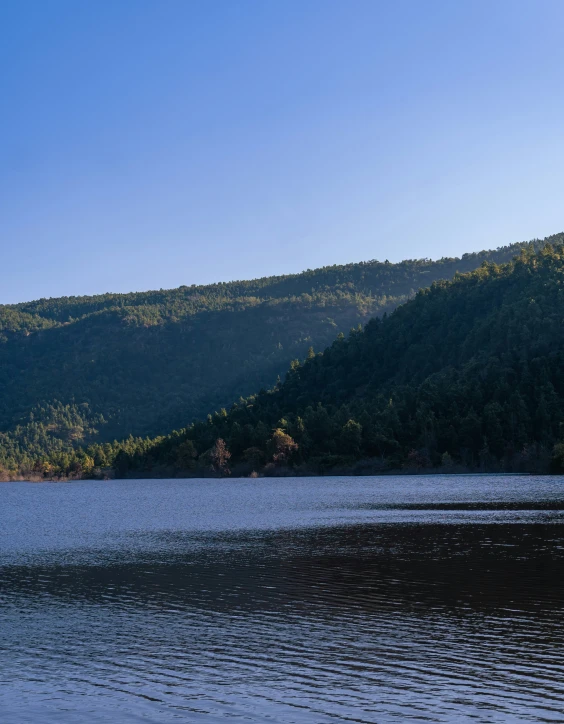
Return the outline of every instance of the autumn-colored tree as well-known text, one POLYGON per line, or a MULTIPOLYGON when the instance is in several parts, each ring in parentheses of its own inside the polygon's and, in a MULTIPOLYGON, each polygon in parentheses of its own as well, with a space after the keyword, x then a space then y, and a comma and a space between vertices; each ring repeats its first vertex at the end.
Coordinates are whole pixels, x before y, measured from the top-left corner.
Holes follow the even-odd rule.
POLYGON ((290 457, 298 448, 297 444, 290 435, 286 434, 281 428, 277 428, 273 434, 269 446, 273 462, 278 463, 287 461, 290 457))
POLYGON ((231 455, 224 440, 220 438, 218 438, 211 450, 210 457, 213 471, 222 475, 230 475, 230 470, 228 465, 231 455))

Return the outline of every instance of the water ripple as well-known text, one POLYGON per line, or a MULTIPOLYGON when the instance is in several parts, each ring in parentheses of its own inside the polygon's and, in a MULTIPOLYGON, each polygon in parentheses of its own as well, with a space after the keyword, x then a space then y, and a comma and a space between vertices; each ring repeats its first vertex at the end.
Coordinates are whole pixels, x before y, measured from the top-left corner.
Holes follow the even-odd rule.
POLYGON ((4 495, 0 580, 0 708, 3 722, 219 722, 228 721, 297 723, 362 722, 564 722, 564 527, 559 479, 507 478, 504 482, 465 478, 465 483, 428 479, 406 482, 398 492, 392 480, 316 479, 305 490, 303 481, 261 481, 261 485, 205 481, 205 489, 172 481, 142 481, 138 485, 54 487, 41 494, 45 524, 34 538, 38 486, 18 487, 4 495), (151 492, 160 499, 154 518, 135 508, 135 501, 150 502, 151 492), (217 525, 217 510, 226 510, 230 495, 240 518, 231 511, 223 529, 217 525), (89 501, 94 507, 90 522, 81 512, 89 501), (96 507, 93 494, 102 491, 108 497, 96 507))

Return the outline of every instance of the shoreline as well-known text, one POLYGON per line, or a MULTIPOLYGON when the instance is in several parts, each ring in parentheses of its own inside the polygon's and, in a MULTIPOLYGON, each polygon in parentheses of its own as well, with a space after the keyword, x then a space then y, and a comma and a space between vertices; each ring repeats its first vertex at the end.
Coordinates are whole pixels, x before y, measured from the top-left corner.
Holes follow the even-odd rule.
POLYGON ((237 476, 215 475, 153 475, 141 474, 136 476, 130 475, 123 477, 49 477, 45 478, 17 476, 1 480, 0 484, 7 483, 21 482, 34 484, 41 483, 69 483, 93 481, 110 483, 119 481, 154 480, 227 480, 237 481, 246 480, 262 480, 286 478, 318 478, 322 477, 331 478, 348 477, 352 478, 419 477, 502 477, 513 476, 558 477, 563 475, 558 473, 532 471, 528 472, 518 471, 466 471, 462 472, 454 471, 412 471, 398 470, 375 473, 354 473, 350 472, 326 473, 302 473, 274 475, 245 475, 237 476))

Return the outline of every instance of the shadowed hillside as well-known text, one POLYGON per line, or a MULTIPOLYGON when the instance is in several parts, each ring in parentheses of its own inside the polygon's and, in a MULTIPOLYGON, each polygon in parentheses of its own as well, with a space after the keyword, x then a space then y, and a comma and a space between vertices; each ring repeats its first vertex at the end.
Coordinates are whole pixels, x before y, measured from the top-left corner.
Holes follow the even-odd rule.
MULTIPOLYGON (((464 255, 461 259, 411 260, 395 264, 376 261, 310 270, 301 274, 140 293, 45 299, 21 304, 0 306, 0 429, 6 445, 21 452, 39 450, 68 441, 65 418, 80 419, 71 438, 76 444, 125 438, 130 435, 157 435, 177 428, 272 384, 285 372, 292 358, 302 358, 310 346, 321 351, 341 333, 366 322, 370 317, 388 312, 433 281, 476 268, 485 260, 503 263, 520 250, 521 243, 496 250, 464 255)), ((544 242, 536 241, 524 245, 535 248, 544 242)))
POLYGON ((524 249, 518 259, 503 266, 488 262, 472 273, 457 276, 452 282, 438 281, 384 319, 372 319, 365 328, 340 337, 321 354, 310 353, 304 363, 293 362, 284 382, 269 391, 260 393, 178 433, 139 448, 119 449, 114 462, 119 473, 137 474, 166 467, 245 471, 273 473, 286 469, 320 472, 334 469, 381 470, 392 469, 423 470, 427 468, 544 471, 561 469, 564 463, 563 424, 564 416, 564 246, 546 246, 539 251, 524 249))
MULTIPOLYGON (((14 314, 32 314, 51 321, 51 328, 24 334, 21 328, 9 332, 2 348, 13 352, 3 363, 4 399, 14 398, 13 408, 4 409, 6 420, 18 403, 25 420, 0 435, 3 467, 77 473, 114 465, 120 473, 226 472, 228 468, 244 473, 291 466, 296 469, 323 470, 362 465, 368 460, 372 470, 405 467, 547 468, 561 433, 562 358, 561 237, 553 237, 556 247, 539 242, 522 245, 519 260, 500 266, 494 259, 510 257, 519 247, 437 262, 370 263, 324 269, 295 276, 199 288, 202 296, 195 302, 193 290, 184 308, 179 301, 186 290, 154 293, 162 304, 101 307, 65 324, 54 316, 61 299, 3 308, 14 314), (484 256, 482 266, 471 273, 435 283, 382 320, 377 317, 345 337, 337 332, 370 315, 392 309, 402 295, 387 295, 390 290, 411 296, 406 284, 477 262, 484 256), (273 384, 289 354, 302 359, 309 347, 306 363, 292 362, 284 383, 236 403, 229 413, 222 411, 186 428, 187 423, 228 399, 235 400, 254 383, 255 391, 273 384), (181 430, 168 437, 99 445, 94 442, 173 429, 181 430), (273 288, 298 291, 307 278, 311 293, 277 298, 269 295, 273 288), (235 290, 263 288, 262 297, 235 297, 235 290), (203 305, 207 294, 209 311, 195 311, 193 304, 203 305), (380 296, 368 289, 380 279, 380 296), (323 354, 313 351, 337 338, 323 354)), ((67 303, 93 305, 92 297, 67 303)))

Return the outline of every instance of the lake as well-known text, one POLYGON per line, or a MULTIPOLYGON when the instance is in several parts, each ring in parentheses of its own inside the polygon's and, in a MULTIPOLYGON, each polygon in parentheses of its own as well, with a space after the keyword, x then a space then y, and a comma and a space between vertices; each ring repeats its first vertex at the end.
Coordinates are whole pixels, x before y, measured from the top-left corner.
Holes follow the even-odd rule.
POLYGON ((58 483, 0 483, 0 720, 8 722, 296 722, 564 722, 564 478, 519 476, 393 476, 221 480, 158 480, 58 483))

